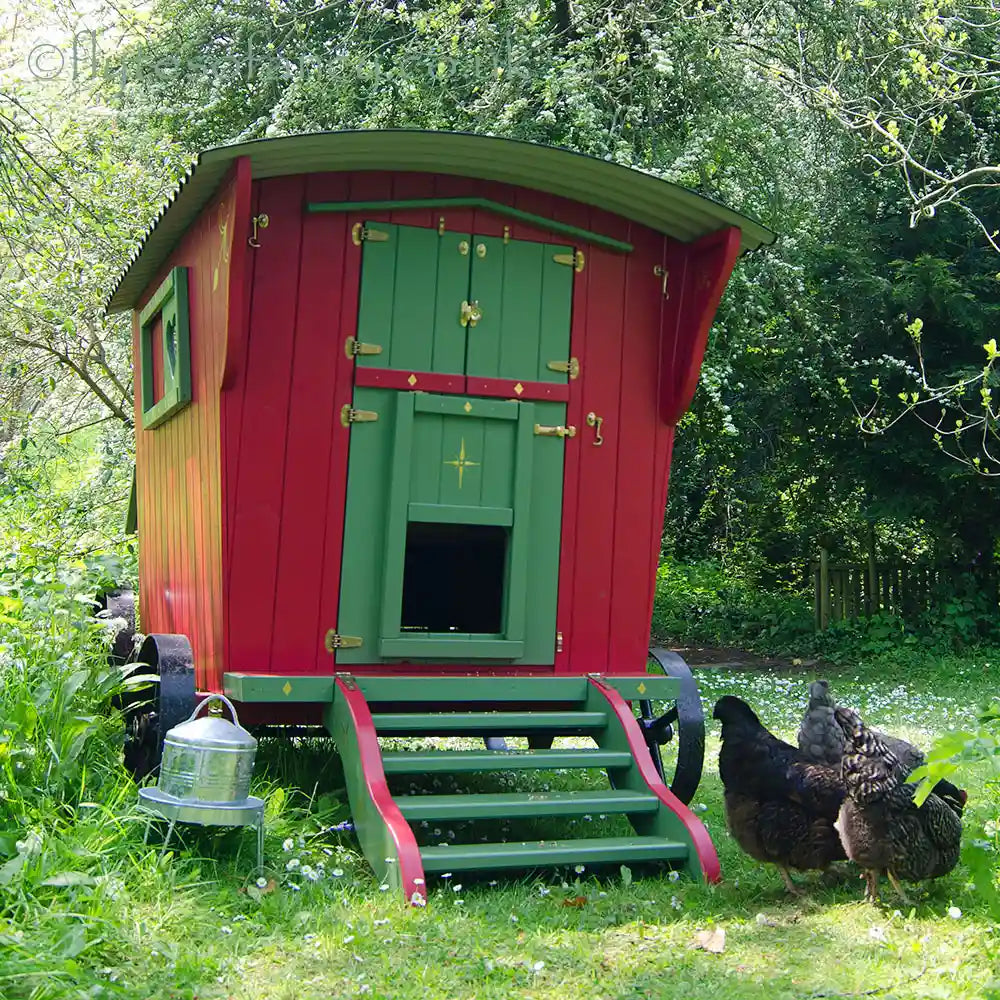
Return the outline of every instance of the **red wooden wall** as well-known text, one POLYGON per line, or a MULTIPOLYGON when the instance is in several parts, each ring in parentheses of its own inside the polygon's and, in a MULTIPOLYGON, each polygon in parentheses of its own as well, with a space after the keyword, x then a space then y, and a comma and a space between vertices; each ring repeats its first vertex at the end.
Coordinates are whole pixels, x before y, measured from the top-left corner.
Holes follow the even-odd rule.
MULTIPOLYGON (((339 422, 339 409, 352 398, 354 363, 345 356, 344 341, 356 332, 361 250, 350 240, 353 223, 367 220, 436 227, 442 213, 449 229, 500 237, 508 225, 513 239, 567 241, 565 237, 477 209, 432 209, 344 214, 304 212, 305 202, 478 196, 631 242, 630 255, 585 245, 586 268, 575 276, 570 354, 581 362, 580 378, 571 380, 567 419, 579 432, 567 440, 557 624, 564 641, 554 663, 556 672, 634 672, 645 664, 675 422, 690 402, 710 322, 739 247, 731 230, 686 247, 635 223, 557 197, 496 183, 436 175, 378 172, 300 175, 253 181, 242 158, 147 291, 135 315, 173 266, 185 264, 190 270, 193 403, 153 431, 137 431, 142 630, 182 633, 193 641, 199 689, 221 690, 221 672, 330 673, 337 669, 322 640, 337 624, 349 433, 339 422), (247 246, 251 218, 261 212, 269 217, 254 249, 247 246), (599 448, 585 415, 591 411, 604 418, 599 448), (657 268, 671 271, 667 297, 657 268)), ((447 664, 440 670, 476 670, 475 665, 447 664)), ((490 667, 489 673, 531 669, 490 667)))
POLYGON ((135 369, 137 488, 140 590, 139 627, 144 633, 184 633, 192 643, 200 687, 221 681, 223 620, 219 395, 229 307, 229 278, 236 208, 236 180, 231 176, 186 234, 138 303, 133 322, 135 369), (137 316, 173 266, 189 267, 189 287, 192 403, 151 431, 142 428, 137 316))
POLYGON ((344 340, 355 333, 361 251, 350 240, 351 225, 363 219, 435 227, 442 213, 449 229, 501 236, 508 225, 513 239, 566 239, 478 209, 428 209, 356 214, 305 214, 304 202, 479 196, 629 241, 636 249, 627 255, 587 246, 585 270, 576 275, 571 355, 581 359, 581 377, 570 382, 569 422, 578 427, 578 437, 566 441, 566 476, 558 621, 564 640, 556 671, 637 670, 645 664, 673 431, 657 417, 661 328, 668 302, 653 267, 665 264, 669 241, 661 235, 608 214, 544 194, 476 180, 420 174, 363 173, 280 177, 255 183, 253 211, 267 213, 270 223, 249 258, 253 274, 248 333, 237 354, 231 346, 232 387, 222 393, 228 554, 226 565, 226 669, 251 672, 328 673, 336 669, 322 642, 327 629, 336 626, 349 432, 339 424, 339 408, 350 400, 354 364, 344 354, 344 340), (604 445, 595 447, 584 417, 591 409, 603 418, 604 445))

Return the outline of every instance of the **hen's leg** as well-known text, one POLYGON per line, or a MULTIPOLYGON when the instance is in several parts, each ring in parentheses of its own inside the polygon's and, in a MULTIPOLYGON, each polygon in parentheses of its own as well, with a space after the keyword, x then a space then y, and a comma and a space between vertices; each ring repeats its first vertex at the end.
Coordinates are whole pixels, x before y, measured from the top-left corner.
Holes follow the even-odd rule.
POLYGON ((900 897, 902 902, 906 905, 912 905, 911 902, 904 891, 899 881, 890 869, 887 874, 893 886, 900 897))
POLYGON ((877 902, 879 894, 878 888, 880 873, 879 869, 869 869, 865 871, 864 877, 866 882, 866 888, 865 899, 872 902, 877 902))
POLYGON ((790 876, 788 869, 784 866, 778 865, 778 869, 782 876, 787 891, 792 894, 800 896, 804 895, 804 891, 793 882, 790 876))

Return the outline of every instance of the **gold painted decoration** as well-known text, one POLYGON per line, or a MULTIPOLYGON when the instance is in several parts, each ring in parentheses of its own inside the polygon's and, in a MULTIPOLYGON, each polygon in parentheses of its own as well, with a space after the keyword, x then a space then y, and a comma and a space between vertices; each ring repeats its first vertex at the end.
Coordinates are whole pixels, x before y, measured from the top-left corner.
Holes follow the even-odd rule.
POLYGON ((462 438, 458 457, 454 460, 446 460, 444 464, 456 467, 458 471, 458 481, 459 489, 462 489, 464 472, 465 468, 478 466, 480 463, 472 461, 468 458, 466 454, 464 438, 462 438))

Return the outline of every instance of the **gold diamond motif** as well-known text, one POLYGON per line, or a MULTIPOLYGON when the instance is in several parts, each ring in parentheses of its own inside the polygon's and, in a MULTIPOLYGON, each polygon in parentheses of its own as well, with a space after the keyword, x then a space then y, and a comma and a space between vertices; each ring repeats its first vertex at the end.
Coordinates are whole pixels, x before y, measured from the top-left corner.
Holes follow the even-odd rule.
POLYGON ((286 682, 282 689, 285 695, 287 696, 291 693, 292 689, 290 682, 286 681, 286 682))
POLYGON ((514 387, 514 391, 519 395, 523 393, 524 389, 523 385, 519 381, 514 387))
POLYGON ((471 412, 472 408, 472 406, 471 402, 467 401, 464 405, 463 409, 464 409, 466 413, 467 413, 471 412))
POLYGON ((411 373, 407 380, 408 383, 411 387, 417 384, 417 377, 411 373))
POLYGON ((639 694, 645 693, 646 689, 644 682, 640 682, 637 689, 639 694))

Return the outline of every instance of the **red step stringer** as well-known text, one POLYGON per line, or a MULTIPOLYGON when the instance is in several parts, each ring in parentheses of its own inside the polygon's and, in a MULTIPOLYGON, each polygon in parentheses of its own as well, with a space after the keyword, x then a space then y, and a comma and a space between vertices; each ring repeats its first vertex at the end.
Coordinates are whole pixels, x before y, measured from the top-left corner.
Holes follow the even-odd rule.
POLYGON ((680 819, 690 836, 706 881, 716 883, 721 882, 721 867, 715 847, 704 824, 670 790, 661 779, 655 767, 637 721, 628 704, 616 690, 604 684, 598 678, 590 677, 589 682, 601 692, 620 721, 628 739, 630 749, 642 776, 651 791, 680 819))
POLYGON ((419 848, 412 830, 392 798, 386 781, 376 732, 367 701, 360 690, 348 686, 338 677, 336 684, 351 716, 356 735, 360 761, 366 787, 372 802, 390 835, 395 846, 400 881, 406 900, 412 905, 420 905, 426 902, 427 891, 419 848))

